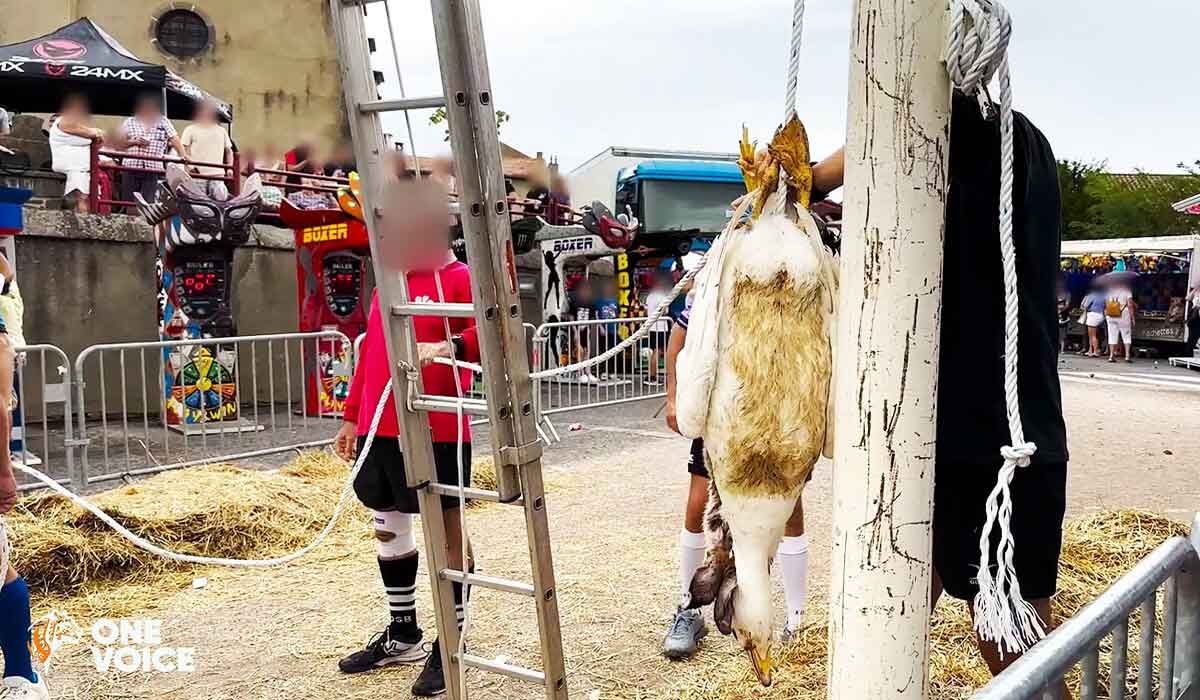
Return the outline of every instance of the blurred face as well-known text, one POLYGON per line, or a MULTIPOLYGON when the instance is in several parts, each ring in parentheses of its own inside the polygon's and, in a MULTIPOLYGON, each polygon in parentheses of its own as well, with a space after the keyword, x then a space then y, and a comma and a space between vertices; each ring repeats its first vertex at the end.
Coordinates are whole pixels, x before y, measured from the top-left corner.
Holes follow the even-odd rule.
POLYGON ((62 107, 62 114, 74 117, 83 117, 88 115, 89 111, 89 106, 86 99, 80 96, 73 96, 66 99, 62 107))
POLYGON ((449 246, 449 227, 448 198, 445 189, 430 180, 404 180, 389 183, 382 198, 385 203, 380 229, 379 251, 382 263, 389 272, 401 272, 438 269, 446 263, 449 246))
POLYGON ((204 124, 215 124, 218 120, 218 112, 216 106, 210 103, 206 102, 198 106, 194 121, 204 124))
POLYGON ((144 120, 151 120, 161 115, 161 110, 156 99, 148 98, 140 101, 135 112, 138 117, 144 120))

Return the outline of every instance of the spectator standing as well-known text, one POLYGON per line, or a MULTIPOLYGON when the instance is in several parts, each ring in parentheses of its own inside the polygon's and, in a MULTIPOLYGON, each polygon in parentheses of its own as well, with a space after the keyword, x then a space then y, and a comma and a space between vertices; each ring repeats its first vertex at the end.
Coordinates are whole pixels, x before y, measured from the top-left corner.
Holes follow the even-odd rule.
MULTIPOLYGON (((300 173, 313 173, 312 167, 315 161, 315 148, 311 139, 305 138, 297 145, 285 153, 283 158, 284 170, 300 173)), ((286 179, 287 184, 294 185, 301 185, 301 178, 297 175, 289 175, 286 179)))
POLYGON ((1067 331, 1070 321, 1070 296, 1061 278, 1058 283, 1057 298, 1057 305, 1059 336, 1059 350, 1060 354, 1066 351, 1067 338, 1067 331))
POLYGON ((1081 303, 1081 310, 1080 323, 1087 328, 1088 348, 1080 353, 1088 357, 1099 357, 1101 352, 1100 343, 1100 328, 1104 322, 1104 316, 1105 296, 1094 284, 1081 303))
POLYGON ((1188 319, 1188 342, 1190 351, 1194 356, 1197 345, 1200 340, 1200 283, 1189 290, 1188 299, 1189 304, 1188 319))
POLYGON ((50 120, 49 141, 52 159, 52 169, 66 176, 64 198, 74 198, 74 209, 80 213, 89 213, 88 197, 90 192, 90 150, 93 141, 104 141, 104 132, 100 129, 89 126, 90 112, 86 97, 80 94, 70 94, 65 97, 59 114, 50 120))
MULTIPOLYGON (((572 320, 581 322, 596 319, 594 306, 595 302, 590 280, 585 278, 580 280, 573 292, 569 296, 569 302, 565 320, 572 320)), ((590 356, 589 352, 590 338, 595 324, 582 324, 575 327, 571 339, 576 362, 586 361, 590 356)), ((580 374, 579 381, 583 383, 594 383, 598 379, 586 368, 580 374)))
POLYGON ((2 107, 0 107, 0 135, 7 135, 11 132, 12 122, 12 118, 9 112, 2 107))
POLYGON ((1104 300, 1104 314, 1106 318, 1109 349, 1109 362, 1115 362, 1116 348, 1118 344, 1122 345, 1125 362, 1132 362, 1132 332, 1134 320, 1135 303, 1132 292, 1125 284, 1115 283, 1109 287, 1104 300))
POLYGON ((329 161, 325 163, 323 168, 325 176, 347 177, 352 172, 357 171, 352 145, 348 142, 342 141, 335 146, 332 156, 329 161))
POLYGON ((187 157, 187 152, 180 140, 176 129, 164 115, 157 95, 147 93, 138 98, 133 116, 126 119, 122 126, 122 131, 129 144, 127 151, 131 157, 124 160, 126 166, 142 169, 148 172, 125 172, 122 179, 124 200, 133 200, 134 193, 139 193, 148 201, 155 200, 157 184, 163 177, 165 168, 163 162, 156 160, 147 160, 136 156, 163 157, 172 148, 178 156, 187 157))
MULTIPOLYGON (((647 384, 651 386, 659 386, 659 359, 667 346, 672 327, 668 310, 652 327, 650 333, 650 361, 647 384)), ((655 274, 652 288, 647 297, 645 311, 647 315, 653 314, 666 299, 672 287, 670 274, 659 271, 655 274)))
POLYGON ((566 222, 566 212, 570 210, 571 200, 567 183, 564 177, 556 175, 551 179, 550 198, 556 205, 551 215, 549 223, 557 225, 564 225, 566 222))
MULTIPOLYGON (((229 164, 233 162, 233 144, 228 133, 219 123, 219 114, 216 104, 208 99, 197 106, 193 123, 184 129, 181 141, 188 154, 189 159, 203 163, 214 163, 229 164)), ((229 198, 228 188, 224 180, 206 179, 200 181, 211 197, 223 201, 229 198)), ((229 174, 223 167, 204 165, 194 165, 189 168, 192 174, 226 178, 229 174)))
MULTIPOLYGON (((598 353, 604 353, 619 342, 618 332, 619 328, 619 307, 617 299, 618 290, 614 279, 608 278, 601 284, 601 292, 596 302, 595 308, 596 318, 606 320, 611 322, 600 324, 598 353)), ((605 381, 615 364, 615 358, 611 358, 600 365, 600 379, 605 381)))

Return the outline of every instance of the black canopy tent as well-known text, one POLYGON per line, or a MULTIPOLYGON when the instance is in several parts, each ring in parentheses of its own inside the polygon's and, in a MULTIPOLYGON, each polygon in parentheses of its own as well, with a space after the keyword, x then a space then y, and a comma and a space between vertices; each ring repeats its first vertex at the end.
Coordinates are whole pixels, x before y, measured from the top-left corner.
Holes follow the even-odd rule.
POLYGON ((109 115, 126 115, 132 112, 136 98, 144 92, 162 92, 168 117, 190 118, 198 102, 211 98, 218 105, 221 121, 232 122, 232 108, 164 67, 140 60, 91 20, 85 17, 43 36, 22 42, 0 46, 0 106, 14 111, 48 113, 57 112, 65 94, 79 92, 87 95, 94 113, 109 115))

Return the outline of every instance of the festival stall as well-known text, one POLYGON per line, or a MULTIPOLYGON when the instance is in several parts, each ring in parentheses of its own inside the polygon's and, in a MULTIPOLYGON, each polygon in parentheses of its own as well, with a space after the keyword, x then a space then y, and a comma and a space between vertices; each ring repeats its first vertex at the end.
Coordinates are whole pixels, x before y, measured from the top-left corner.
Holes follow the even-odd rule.
MULTIPOLYGON (((1175 236, 1067 241, 1062 244, 1061 265, 1072 308, 1076 309, 1097 276, 1114 271, 1122 261, 1125 270, 1137 273, 1132 285, 1136 309, 1133 336, 1135 340, 1177 349, 1187 342, 1188 289, 1200 283, 1200 265, 1192 264, 1200 259, 1200 236, 1175 236)), ((1077 314, 1072 314, 1070 335, 1083 335, 1086 331, 1078 322, 1077 314)))
POLYGON ((200 88, 175 74, 164 66, 142 61, 91 20, 84 17, 45 35, 16 43, 0 46, 0 94, 7 109, 35 113, 53 113, 59 110, 64 96, 70 93, 87 94, 93 113, 108 115, 125 115, 130 113, 138 96, 147 92, 163 92, 167 116, 191 116, 197 103, 212 99, 218 106, 220 119, 229 124, 232 120, 232 106, 217 100, 200 88))

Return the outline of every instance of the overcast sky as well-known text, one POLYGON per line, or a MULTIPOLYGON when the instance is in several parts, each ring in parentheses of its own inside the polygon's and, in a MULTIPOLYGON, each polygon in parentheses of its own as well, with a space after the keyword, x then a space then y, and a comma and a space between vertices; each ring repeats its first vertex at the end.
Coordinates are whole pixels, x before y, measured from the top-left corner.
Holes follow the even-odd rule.
MULTIPOLYGON (((522 150, 556 155, 566 172, 610 145, 722 151, 734 151, 743 121, 759 139, 767 137, 781 118, 792 0, 481 0, 496 107, 512 114, 501 139, 522 150)), ((1200 3, 1192 0, 1006 0, 1015 25, 1010 49, 1016 105, 1047 134, 1059 158, 1108 162, 1110 170, 1174 172, 1176 162, 1200 159, 1200 62, 1196 50, 1200 3)), ((799 108, 817 156, 835 149, 844 135, 851 0, 808 0, 803 43, 799 108)), ((441 92, 428 1, 390 2, 407 94, 416 97, 441 92)), ((386 73, 385 96, 398 94, 382 12, 375 9, 367 24, 380 45, 374 61, 386 73)), ((416 112, 413 120, 417 153, 448 152, 441 129, 428 125, 428 112, 416 112)), ((401 118, 388 116, 388 130, 407 143, 401 118)))

